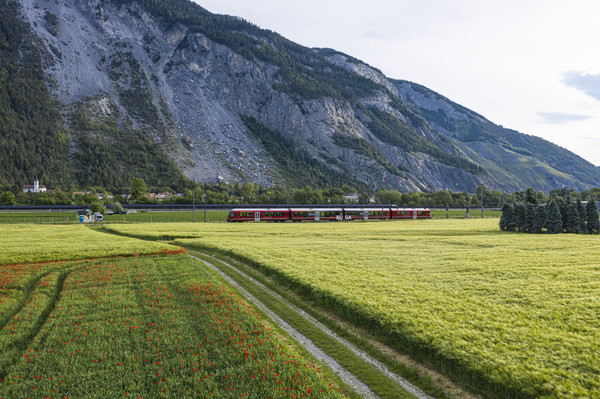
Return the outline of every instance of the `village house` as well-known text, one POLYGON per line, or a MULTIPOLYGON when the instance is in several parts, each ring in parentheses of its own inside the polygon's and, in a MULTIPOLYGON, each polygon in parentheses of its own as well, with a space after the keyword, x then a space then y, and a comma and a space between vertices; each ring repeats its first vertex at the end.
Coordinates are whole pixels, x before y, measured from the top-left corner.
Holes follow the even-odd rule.
POLYGON ((94 196, 100 200, 114 198, 114 196, 109 194, 99 193, 94 194, 94 196))
POLYGON ((344 198, 345 202, 348 203, 357 202, 359 198, 359 194, 357 193, 350 193, 344 196, 344 198))

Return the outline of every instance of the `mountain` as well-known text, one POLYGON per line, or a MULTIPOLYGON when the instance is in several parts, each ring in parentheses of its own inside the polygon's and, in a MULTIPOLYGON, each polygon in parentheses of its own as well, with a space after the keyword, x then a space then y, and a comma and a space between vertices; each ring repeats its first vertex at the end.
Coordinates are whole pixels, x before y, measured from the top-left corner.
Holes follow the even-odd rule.
POLYGON ((418 84, 387 78, 380 71, 348 55, 329 49, 309 49, 236 17, 215 15, 186 0, 0 0, 0 153, 0 185, 23 184, 37 176, 48 185, 102 186, 111 189, 128 186, 133 177, 141 177, 152 186, 184 187, 191 181, 253 182, 268 185, 340 187, 345 184, 361 187, 430 191, 444 189, 473 192, 478 185, 510 191, 531 186, 544 191, 563 186, 581 189, 599 185, 600 169, 572 153, 546 141, 495 125, 481 116, 418 84))

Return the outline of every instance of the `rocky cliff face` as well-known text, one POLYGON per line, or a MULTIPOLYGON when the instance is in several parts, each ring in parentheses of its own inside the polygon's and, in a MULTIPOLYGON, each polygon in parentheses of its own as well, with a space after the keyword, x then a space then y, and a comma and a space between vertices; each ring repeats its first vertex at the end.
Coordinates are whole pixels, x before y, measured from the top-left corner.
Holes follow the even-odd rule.
MULTIPOLYGON (((117 146, 128 136, 150 141, 155 145, 190 179, 201 181, 255 182, 264 185, 287 184, 298 165, 287 162, 291 158, 310 163, 314 176, 335 175, 337 183, 363 184, 376 189, 474 191, 478 185, 509 190, 531 186, 545 190, 561 184, 581 188, 600 180, 598 170, 582 160, 565 164, 544 162, 546 156, 515 142, 522 140, 517 132, 505 131, 481 117, 420 86, 407 82, 392 80, 362 62, 332 50, 305 49, 233 17, 217 17, 183 0, 172 0, 199 14, 204 19, 168 18, 161 14, 165 6, 152 6, 153 2, 117 0, 19 0, 22 18, 30 25, 44 54, 43 63, 49 86, 60 102, 71 139, 71 159, 82 161, 98 140, 117 146), (269 140, 281 141, 275 151, 260 132, 269 132, 269 140), (573 170, 583 167, 588 173, 573 170)), ((548 143, 556 158, 576 156, 548 143)), ((294 185, 330 183, 317 181, 294 181, 294 185)), ((80 171, 79 180, 85 180, 85 173, 80 171)))

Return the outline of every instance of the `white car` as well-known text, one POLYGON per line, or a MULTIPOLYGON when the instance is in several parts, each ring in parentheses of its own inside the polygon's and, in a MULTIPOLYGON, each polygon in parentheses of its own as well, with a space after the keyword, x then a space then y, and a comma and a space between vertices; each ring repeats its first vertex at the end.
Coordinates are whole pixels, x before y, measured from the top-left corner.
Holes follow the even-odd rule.
POLYGON ((93 217, 95 221, 103 221, 103 217, 102 213, 97 212, 93 214, 93 217))

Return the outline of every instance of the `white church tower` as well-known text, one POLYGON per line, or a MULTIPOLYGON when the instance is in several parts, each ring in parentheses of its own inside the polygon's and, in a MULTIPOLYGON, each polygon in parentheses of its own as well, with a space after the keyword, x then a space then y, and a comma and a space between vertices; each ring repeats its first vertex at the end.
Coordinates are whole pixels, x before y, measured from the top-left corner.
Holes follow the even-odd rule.
POLYGON ((23 188, 23 192, 33 192, 31 193, 45 192, 47 191, 45 186, 40 186, 39 181, 39 180, 36 175, 36 177, 34 181, 34 185, 24 185, 23 188))

